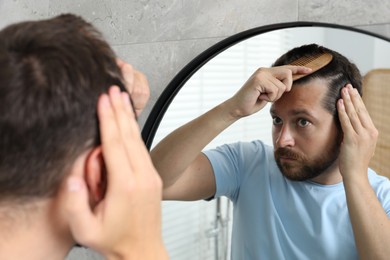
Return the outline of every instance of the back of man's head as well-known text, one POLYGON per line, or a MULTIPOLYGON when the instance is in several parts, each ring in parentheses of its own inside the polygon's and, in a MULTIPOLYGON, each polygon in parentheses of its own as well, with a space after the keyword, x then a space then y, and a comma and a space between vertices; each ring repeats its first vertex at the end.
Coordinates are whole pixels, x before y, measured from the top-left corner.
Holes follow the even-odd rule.
POLYGON ((301 57, 307 57, 309 58, 324 53, 330 53, 333 57, 329 64, 315 72, 295 81, 294 84, 304 84, 315 78, 319 78, 327 80, 329 89, 326 96, 323 101, 323 106, 338 120, 336 106, 337 100, 341 98, 341 90, 346 84, 350 83, 353 87, 357 89, 360 94, 362 94, 362 77, 356 65, 349 61, 346 57, 335 51, 316 44, 308 44, 292 49, 277 59, 273 65, 276 66, 286 65, 291 63, 301 57))
POLYGON ((52 19, 14 24, 0 31, 0 202, 9 200, 21 202, 31 199, 46 197, 54 195, 63 179, 76 158, 85 150, 99 143, 98 124, 96 114, 96 103, 99 95, 107 90, 110 85, 118 85, 123 87, 120 70, 116 64, 114 53, 100 35, 91 25, 80 18, 72 15, 62 15, 52 19))

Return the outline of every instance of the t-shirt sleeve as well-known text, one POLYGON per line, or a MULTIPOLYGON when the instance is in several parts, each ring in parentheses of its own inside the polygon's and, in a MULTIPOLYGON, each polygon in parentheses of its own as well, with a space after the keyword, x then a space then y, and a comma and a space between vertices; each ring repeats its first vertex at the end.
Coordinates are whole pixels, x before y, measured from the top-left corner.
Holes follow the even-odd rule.
POLYGON ((234 201, 238 195, 240 184, 239 172, 238 165, 238 161, 237 144, 230 144, 228 145, 223 145, 211 150, 205 151, 203 152, 209 160, 212 166, 214 172, 216 183, 216 193, 213 198, 216 198, 221 196, 225 196, 234 201))
POLYGON ((231 144, 225 144, 214 149, 202 152, 208 157, 214 172, 216 183, 216 193, 214 197, 226 196, 234 202, 239 195, 240 189, 245 181, 248 180, 248 176, 254 172, 256 172, 255 168, 259 165, 264 165, 267 158, 265 150, 265 146, 259 139, 251 142, 239 142, 231 144))
POLYGON ((368 173, 371 184, 381 204, 389 219, 390 219, 390 180, 386 177, 379 175, 378 175, 371 169, 369 169, 368 173))

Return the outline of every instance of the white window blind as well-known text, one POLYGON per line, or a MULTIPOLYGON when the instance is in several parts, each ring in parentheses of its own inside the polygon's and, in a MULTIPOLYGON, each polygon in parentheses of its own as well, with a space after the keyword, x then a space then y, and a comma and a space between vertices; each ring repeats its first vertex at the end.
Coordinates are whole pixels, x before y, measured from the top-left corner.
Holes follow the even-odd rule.
MULTIPOLYGON (((257 36, 229 48, 211 60, 191 77, 175 98, 166 113, 159 127, 153 143, 156 144, 169 133, 232 96, 241 87, 257 68, 271 66, 275 59, 290 48, 289 43, 290 33, 282 30, 257 36)), ((222 210, 222 220, 219 224, 219 230, 213 230, 216 226, 216 201, 180 202, 172 201, 163 203, 163 237, 172 260, 190 260, 227 259, 230 253, 231 215, 231 208, 227 201, 224 197, 220 202, 222 210)), ((205 148, 208 149, 224 143, 260 139, 272 145, 271 131, 272 123, 268 107, 249 117, 242 119, 227 129, 205 148)))

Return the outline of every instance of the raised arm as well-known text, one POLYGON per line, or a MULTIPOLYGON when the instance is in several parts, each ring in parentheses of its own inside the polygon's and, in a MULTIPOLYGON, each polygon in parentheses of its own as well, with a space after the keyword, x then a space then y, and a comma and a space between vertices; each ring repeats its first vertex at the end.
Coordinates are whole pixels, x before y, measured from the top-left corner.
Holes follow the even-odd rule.
POLYGON ((152 150, 151 154, 152 160, 163 181, 163 199, 186 200, 195 200, 208 198, 214 195, 216 190, 214 174, 211 165, 206 156, 201 153, 202 149, 224 130, 239 119, 257 112, 263 108, 267 102, 272 102, 280 98, 284 92, 290 91, 292 84, 292 75, 299 73, 307 73, 311 70, 304 67, 292 66, 281 66, 283 67, 264 68, 260 68, 253 74, 239 91, 234 96, 192 121, 174 131, 164 139, 152 150))
POLYGON ((347 203, 356 243, 360 259, 388 259, 390 254, 390 221, 371 186, 367 177, 368 164, 374 153, 378 133, 369 115, 361 98, 355 89, 354 90, 350 84, 342 90, 342 100, 339 100, 338 107, 339 116, 344 135, 344 139, 341 147, 340 162, 340 171, 342 175, 346 193, 347 203))

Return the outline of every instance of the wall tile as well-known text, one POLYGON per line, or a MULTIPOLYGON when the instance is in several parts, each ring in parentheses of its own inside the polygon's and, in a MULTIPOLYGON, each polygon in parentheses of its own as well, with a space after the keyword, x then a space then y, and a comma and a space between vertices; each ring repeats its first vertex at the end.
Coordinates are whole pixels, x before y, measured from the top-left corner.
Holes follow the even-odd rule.
POLYGON ((17 22, 27 20, 33 20, 42 19, 48 17, 48 12, 49 0, 34 1, 32 0, 0 0, 0 29, 7 25, 17 22))
POLYGON ((375 33, 381 35, 382 35, 390 39, 390 23, 387 24, 371 25, 358 26, 357 28, 358 28, 375 33))
POLYGON ((357 0, 353 1, 349 0, 299 0, 299 20, 304 21, 318 21, 348 25, 363 25, 379 23, 390 23, 390 1, 376 0, 372 0, 368 1, 364 0, 357 0))
POLYGON ((76 1, 50 0, 49 9, 49 15, 54 16, 58 15, 62 13, 71 13, 76 14, 82 16, 86 20, 90 22, 100 30, 110 44, 114 44, 122 42, 123 40, 122 20, 120 12, 122 8, 122 0, 108 0, 86 1, 76 1))
POLYGON ((66 260, 79 260, 83 259, 94 260, 104 260, 103 256, 102 256, 94 251, 91 250, 86 248, 79 247, 75 247, 74 249, 70 251, 68 255, 65 259, 66 260))
POLYGON ((296 20, 297 16, 297 1, 285 0, 273 1, 272 6, 268 0, 248 0, 244 2, 233 0, 219 0, 215 1, 201 0, 184 1, 180 0, 163 0, 161 1, 125 1, 123 4, 122 16, 123 20, 124 40, 127 43, 134 43, 160 41, 183 40, 198 38, 219 37, 225 37, 244 30, 266 24, 283 22, 296 20))
POLYGON ((151 92, 151 96, 148 105, 145 109, 143 114, 140 118, 140 123, 142 126, 153 105, 169 83, 180 70, 195 57, 208 48, 223 39, 221 38, 210 38, 208 39, 192 40, 138 44, 113 46, 118 56, 130 63, 136 68, 144 73, 148 79, 151 92))

